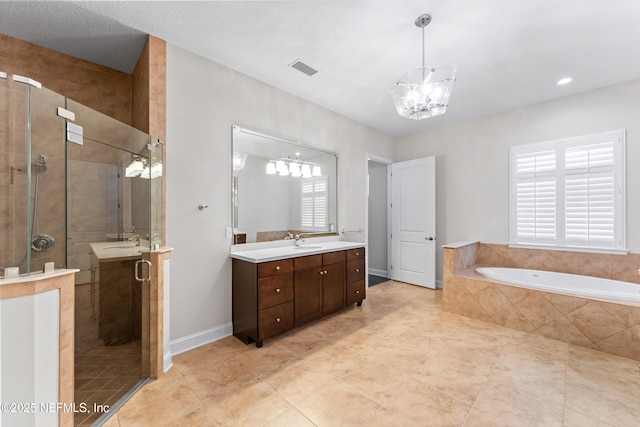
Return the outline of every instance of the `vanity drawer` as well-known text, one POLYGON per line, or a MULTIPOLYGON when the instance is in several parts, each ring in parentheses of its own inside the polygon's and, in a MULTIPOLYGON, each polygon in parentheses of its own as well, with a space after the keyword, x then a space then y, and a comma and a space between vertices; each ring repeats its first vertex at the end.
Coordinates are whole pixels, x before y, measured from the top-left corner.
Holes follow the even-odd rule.
POLYGON ((353 282, 361 280, 364 280, 365 276, 364 267, 364 259, 358 259, 354 260, 347 261, 347 274, 346 272, 347 279, 347 283, 353 282))
POLYGON ((346 304, 347 306, 363 300, 365 297, 365 281, 363 280, 352 282, 353 283, 347 283, 346 292, 347 292, 346 299, 346 304))
POLYGON ((284 260, 279 260, 268 262, 258 264, 258 276, 259 278, 271 276, 286 273, 293 272, 293 259, 282 259, 284 260))
POLYGON ((336 263, 344 262, 346 257, 345 252, 347 251, 338 251, 336 252, 331 252, 322 254, 323 260, 323 265, 335 264, 336 263))
POLYGON ((296 271, 322 266, 322 260, 323 254, 316 254, 318 255, 313 255, 301 257, 294 258, 294 270, 296 271))
POLYGON ((277 275, 258 279, 258 309, 260 310, 294 300, 293 299, 293 272, 290 273, 277 275))
POLYGON ((294 327, 294 302, 289 302, 259 311, 258 318, 258 332, 259 340, 265 339, 286 331, 294 327))
POLYGON ((365 249, 363 248, 354 248, 356 249, 351 249, 346 251, 347 253, 347 260, 362 259, 364 259, 365 253, 365 249))

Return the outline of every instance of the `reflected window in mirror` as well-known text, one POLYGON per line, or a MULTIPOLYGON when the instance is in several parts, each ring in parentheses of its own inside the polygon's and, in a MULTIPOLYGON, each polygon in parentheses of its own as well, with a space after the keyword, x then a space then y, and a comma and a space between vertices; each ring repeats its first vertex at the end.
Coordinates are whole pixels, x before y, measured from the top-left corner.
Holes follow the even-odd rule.
POLYGON ((232 194, 234 243, 249 243, 289 239, 298 234, 303 234, 307 237, 335 235, 337 228, 337 156, 333 153, 234 126, 233 131, 233 182, 232 194))

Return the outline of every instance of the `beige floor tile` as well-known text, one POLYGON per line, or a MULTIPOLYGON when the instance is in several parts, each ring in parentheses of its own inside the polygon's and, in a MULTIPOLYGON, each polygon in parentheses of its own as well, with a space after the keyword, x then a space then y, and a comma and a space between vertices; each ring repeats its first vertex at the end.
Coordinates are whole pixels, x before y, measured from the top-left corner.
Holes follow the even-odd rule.
POLYGON ((567 380, 573 382, 587 385, 593 388, 609 394, 616 395, 625 398, 635 395, 640 391, 640 367, 635 367, 632 369, 626 369, 612 368, 606 365, 595 366, 589 363, 573 361, 569 363, 567 371, 567 380))
POLYGON ((247 367, 257 375, 261 375, 275 369, 286 365, 298 357, 295 350, 279 343, 275 346, 273 340, 268 340, 264 343, 262 348, 257 348, 252 344, 245 350, 238 353, 234 358, 247 367))
POLYGON ((264 426, 266 427, 316 427, 316 425, 307 418, 295 408, 291 408, 286 411, 273 420, 264 426))
POLYGON ((385 404, 385 408, 417 425, 458 426, 462 425, 468 414, 471 409, 470 405, 441 392, 436 388, 424 384, 418 381, 412 380, 405 385, 402 390, 397 393, 385 404))
POLYGON ((281 414, 291 408, 291 405, 283 398, 271 387, 263 381, 255 381, 236 389, 233 393, 214 402, 206 407, 210 414, 219 426, 240 426, 245 427, 258 426, 262 426, 273 420, 281 414))
POLYGON ((436 358, 424 364, 417 372, 415 378, 420 381, 454 397, 470 404, 474 403, 482 388, 486 383, 498 359, 494 353, 479 351, 469 351, 456 346, 450 345, 444 347, 436 358))
POLYGON ((326 343, 323 347, 315 349, 304 356, 303 362, 310 365, 319 370, 334 375, 338 374, 344 371, 352 365, 360 360, 362 356, 356 352, 338 343, 326 343))
POLYGON ((605 423, 586 416, 576 412, 569 409, 565 410, 564 422, 563 427, 603 427, 612 426, 611 424, 605 423))
POLYGON ((399 427, 420 426, 424 426, 424 423, 415 423, 410 421, 387 409, 382 407, 376 411, 362 416, 367 420, 362 425, 369 426, 399 427))
POLYGON ((531 348, 561 355, 568 358, 569 347, 568 343, 549 338, 533 333, 527 333, 519 331, 514 331, 509 345, 520 345, 529 348, 531 348))
POLYGON ((409 375, 389 368, 374 357, 370 356, 364 358, 336 377, 340 380, 349 385, 362 394, 380 405, 384 405, 394 394, 398 392, 409 379, 409 375))
POLYGON ((583 382, 570 376, 567 381, 566 390, 566 408, 582 414, 590 418, 603 422, 618 426, 627 426, 638 425, 640 410, 640 400, 638 397, 640 390, 626 397, 611 393, 605 390, 606 385, 589 382, 583 382))
POLYGON ((257 375, 245 365, 234 358, 231 358, 220 364, 214 365, 207 365, 206 369, 202 369, 198 371, 190 370, 190 374, 184 376, 185 380, 201 401, 205 402, 209 402, 224 396, 243 385, 257 378, 257 375))
POLYGON ((558 393, 558 390, 550 389, 549 393, 545 393, 546 385, 528 381, 526 383, 517 379, 508 377, 496 377, 492 376, 482 390, 474 405, 474 411, 478 413, 474 418, 478 417, 483 420, 492 414, 499 420, 504 420, 509 426, 509 420, 514 420, 512 425, 562 425, 564 413, 564 393, 558 393), (515 420, 530 420, 525 424, 519 424, 515 420))
POLYGON ((334 379, 298 403, 296 407, 299 411, 315 424, 320 427, 341 426, 359 426, 366 424, 366 414, 375 411, 380 407, 376 403, 364 396, 343 382, 334 379))
POLYGON ((497 406, 487 409, 473 408, 464 425, 466 427, 526 427, 533 426, 558 427, 562 426, 562 418, 555 418, 549 419, 545 418, 544 414, 533 412, 528 414, 512 410, 507 406, 497 406))
POLYGON ((295 404, 334 378, 334 377, 321 366, 315 366, 302 360, 298 360, 282 368, 271 371, 259 378, 268 384, 290 403, 295 404))
POLYGON ((177 422, 193 412, 202 408, 202 404, 187 383, 174 381, 165 383, 166 388, 157 386, 162 379, 148 385, 157 385, 153 388, 144 387, 133 396, 118 412, 118 418, 121 426, 154 426, 177 422))
MULTIPOLYGON (((638 362, 546 338, 537 333, 519 332, 442 311, 442 292, 396 282, 389 282, 372 287, 362 307, 352 307, 273 340, 266 340, 260 349, 230 337, 176 356, 173 368, 158 380, 144 386, 110 421, 110 427, 173 425, 204 426, 292 426, 296 427, 373 426, 534 426, 636 426, 640 407, 640 369, 638 362)), ((81 355, 83 364, 76 365, 76 385, 101 389, 79 391, 75 396, 85 400, 112 399, 115 377, 124 368, 100 356, 100 348, 81 355), (92 377, 88 364, 102 362, 99 374, 92 377)))

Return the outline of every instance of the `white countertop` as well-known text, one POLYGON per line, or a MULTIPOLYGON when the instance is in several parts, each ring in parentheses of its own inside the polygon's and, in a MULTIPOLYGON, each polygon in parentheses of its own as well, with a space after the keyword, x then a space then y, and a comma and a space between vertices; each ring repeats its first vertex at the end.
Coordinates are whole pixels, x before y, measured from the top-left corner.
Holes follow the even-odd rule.
POLYGON ((230 256, 233 258, 254 263, 258 263, 277 260, 281 259, 298 257, 356 248, 362 247, 366 247, 366 244, 361 242, 337 241, 328 241, 330 242, 304 243, 297 249, 292 242, 287 246, 248 250, 236 249, 232 249, 230 256))
POLYGON ((34 273, 27 275, 23 275, 18 277, 6 278, 0 278, 0 285, 5 285, 19 283, 24 283, 33 282, 50 278, 78 272, 81 271, 78 269, 59 269, 44 273, 34 273))
MULTIPOLYGON (((108 242, 96 242, 90 243, 91 250, 99 260, 105 260, 112 261, 120 259, 124 259, 139 258, 141 255, 144 248, 134 241, 110 241, 108 242)), ((149 252, 148 248, 145 252, 149 252)))

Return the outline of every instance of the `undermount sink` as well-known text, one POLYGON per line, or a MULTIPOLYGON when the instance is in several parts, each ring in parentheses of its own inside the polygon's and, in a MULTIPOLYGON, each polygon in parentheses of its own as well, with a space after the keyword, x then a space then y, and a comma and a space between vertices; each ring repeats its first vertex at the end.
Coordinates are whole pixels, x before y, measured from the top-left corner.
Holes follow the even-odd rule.
POLYGON ((129 244, 125 244, 113 246, 111 246, 103 248, 104 250, 117 249, 129 249, 138 246, 138 244, 136 243, 131 243, 129 244))
POLYGON ((299 250, 311 250, 322 249, 322 247, 320 246, 296 246, 298 247, 294 247, 294 249, 299 250))

